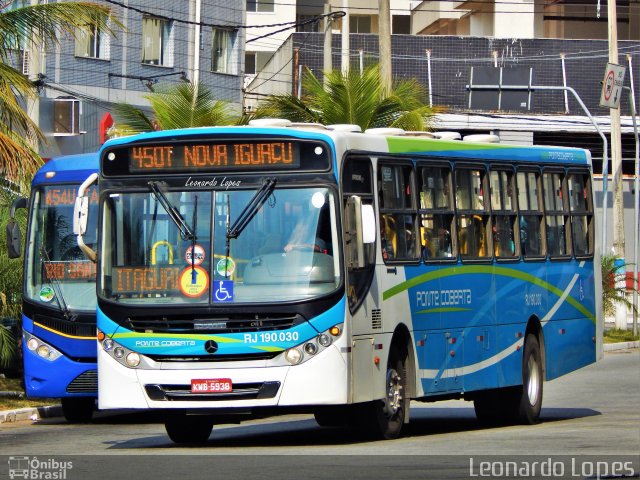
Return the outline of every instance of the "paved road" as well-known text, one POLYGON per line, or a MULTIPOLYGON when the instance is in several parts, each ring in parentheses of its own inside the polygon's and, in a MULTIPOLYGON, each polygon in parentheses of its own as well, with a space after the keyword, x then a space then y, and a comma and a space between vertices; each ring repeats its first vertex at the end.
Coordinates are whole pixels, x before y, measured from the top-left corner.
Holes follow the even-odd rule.
MULTIPOLYGON (((551 456, 567 463, 578 455, 613 463, 615 455, 631 455, 622 459, 640 463, 640 351, 607 352, 603 361, 546 384, 541 424, 533 426, 512 426, 482 430, 476 422, 471 403, 458 401, 429 404, 414 403, 411 414, 412 421, 406 436, 394 441, 365 441, 346 430, 319 428, 311 416, 293 415, 235 425, 216 426, 206 445, 195 447, 176 446, 166 436, 163 425, 148 415, 101 415, 97 421, 88 425, 67 425, 60 419, 49 419, 33 424, 26 422, 0 425, 0 454, 48 458, 67 454, 100 455, 84 463, 106 465, 105 473, 121 467, 128 475, 139 470, 138 478, 175 478, 184 467, 189 473, 188 478, 242 478, 260 477, 270 472, 288 479, 290 474, 296 477, 326 478, 330 475, 349 478, 465 478, 469 477, 470 457, 478 462, 496 455, 516 455, 520 458, 545 460, 551 456), (110 455, 119 455, 117 459, 108 460, 110 455)), ((585 478, 590 475, 568 475, 567 478, 585 478)), ((0 457, 0 479, 5 474, 0 457)), ((97 470, 86 467, 94 476, 97 470)))

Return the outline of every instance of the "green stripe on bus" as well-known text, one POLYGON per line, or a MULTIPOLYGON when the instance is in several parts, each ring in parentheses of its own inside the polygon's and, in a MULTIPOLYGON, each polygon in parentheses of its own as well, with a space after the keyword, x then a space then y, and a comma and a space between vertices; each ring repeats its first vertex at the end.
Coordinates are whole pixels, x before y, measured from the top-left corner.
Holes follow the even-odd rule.
POLYGON ((473 310, 469 308, 455 307, 443 307, 441 308, 427 309, 416 312, 418 314, 429 314, 434 313, 451 312, 469 311, 473 310))
MULTIPOLYGON (((496 275, 513 278, 524 281, 544 289, 554 294, 558 297, 562 297, 563 291, 555 286, 548 283, 533 275, 510 268, 495 266, 469 265, 467 266, 458 266, 431 272, 421 275, 401 283, 383 292, 383 300, 386 300, 410 288, 438 279, 465 274, 485 274, 496 275)), ((574 298, 567 294, 566 301, 594 323, 595 321, 595 315, 574 298)))

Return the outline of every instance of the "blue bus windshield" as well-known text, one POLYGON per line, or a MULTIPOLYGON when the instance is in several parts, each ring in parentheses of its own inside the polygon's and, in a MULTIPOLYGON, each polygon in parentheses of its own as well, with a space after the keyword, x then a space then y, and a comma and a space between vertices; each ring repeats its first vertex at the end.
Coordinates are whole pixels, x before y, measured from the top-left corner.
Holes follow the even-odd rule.
MULTIPOLYGON (((78 185, 54 185, 37 188, 33 194, 33 209, 26 261, 27 265, 26 292, 27 298, 39 304, 64 306, 71 310, 94 312, 96 307, 95 288, 96 265, 87 259, 78 247, 73 230, 73 210, 78 185), (62 295, 62 299, 55 297, 62 295)), ((96 187, 89 189, 90 201, 90 221, 85 238, 86 244, 96 244, 98 195, 96 187)))

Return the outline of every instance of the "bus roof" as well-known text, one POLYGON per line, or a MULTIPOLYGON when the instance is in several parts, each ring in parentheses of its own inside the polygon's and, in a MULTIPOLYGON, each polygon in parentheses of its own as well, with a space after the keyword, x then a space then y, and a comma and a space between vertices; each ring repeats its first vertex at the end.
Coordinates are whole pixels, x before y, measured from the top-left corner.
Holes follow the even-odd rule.
POLYGON ((362 133, 341 126, 328 126, 304 124, 293 124, 284 127, 276 123, 275 126, 242 126, 208 127, 158 131, 113 139, 104 144, 103 148, 147 140, 171 140, 204 137, 208 135, 262 135, 283 136, 326 141, 333 146, 360 152, 387 153, 400 155, 425 154, 436 157, 464 160, 478 159, 509 163, 514 162, 529 162, 583 166, 591 165, 591 156, 589 151, 584 149, 557 146, 519 145, 452 140, 437 138, 430 138, 423 132, 403 132, 398 129, 374 129, 362 133))
POLYGON ((76 182, 85 180, 89 174, 98 171, 99 165, 98 161, 99 157, 97 152, 63 156, 53 158, 43 165, 36 173, 31 185, 36 185, 48 183, 53 183, 76 182))

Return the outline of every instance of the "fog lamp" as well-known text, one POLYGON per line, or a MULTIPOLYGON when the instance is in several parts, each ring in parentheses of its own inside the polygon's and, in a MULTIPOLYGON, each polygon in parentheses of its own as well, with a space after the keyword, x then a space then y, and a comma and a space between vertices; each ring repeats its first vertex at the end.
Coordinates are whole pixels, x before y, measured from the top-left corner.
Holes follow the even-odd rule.
POLYGON ((116 347, 113 353, 114 357, 119 358, 123 358, 124 354, 125 353, 123 348, 121 347, 116 347))
POLYGON ((109 351, 113 348, 114 342, 112 339, 108 338, 106 338, 103 342, 102 344, 103 348, 105 351, 109 351))

